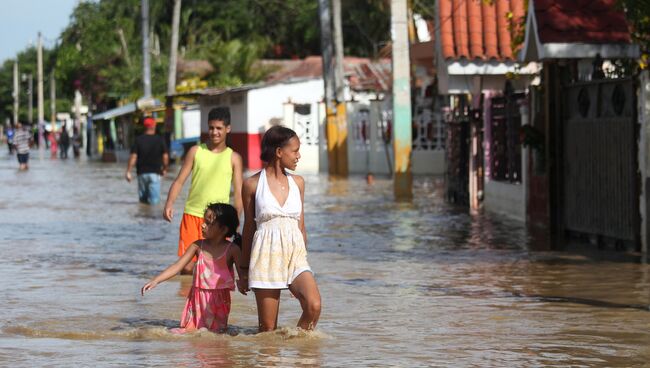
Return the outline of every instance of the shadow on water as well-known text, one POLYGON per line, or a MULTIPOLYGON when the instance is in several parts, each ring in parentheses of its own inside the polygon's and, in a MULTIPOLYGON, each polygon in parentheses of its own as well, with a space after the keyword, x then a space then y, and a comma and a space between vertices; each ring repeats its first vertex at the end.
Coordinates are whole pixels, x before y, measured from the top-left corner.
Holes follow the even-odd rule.
MULTIPOLYGON (((650 312, 650 305, 646 304, 630 304, 613 302, 601 300, 576 297, 566 296, 557 296, 534 294, 528 294, 516 291, 502 290, 498 292, 494 292, 489 290, 469 290, 431 285, 420 285, 419 288, 428 292, 433 292, 437 295, 453 296, 467 298, 493 299, 504 298, 519 298, 524 299, 528 302, 563 303, 569 303, 582 305, 601 308, 622 309, 633 309, 650 312)), ((357 280, 347 280, 351 284, 355 284, 357 280)), ((385 287, 389 285, 381 285, 385 287)))

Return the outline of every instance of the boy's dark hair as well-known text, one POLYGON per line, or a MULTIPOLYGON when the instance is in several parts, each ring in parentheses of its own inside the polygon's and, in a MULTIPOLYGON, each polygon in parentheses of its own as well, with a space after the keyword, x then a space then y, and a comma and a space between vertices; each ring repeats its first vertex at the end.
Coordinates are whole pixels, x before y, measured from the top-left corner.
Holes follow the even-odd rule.
POLYGON ((263 162, 271 162, 275 156, 276 149, 284 147, 290 139, 297 136, 296 132, 289 128, 277 125, 270 128, 263 136, 261 144, 261 153, 260 157, 263 162))
POLYGON ((214 215, 214 221, 218 222, 222 226, 228 227, 227 237, 233 236, 236 232, 239 222, 238 214, 235 208, 229 204, 223 203, 212 203, 207 206, 206 211, 211 211, 214 215))
POLYGON ((231 118, 229 108, 225 107, 218 107, 210 110, 208 114, 208 122, 215 120, 218 120, 223 121, 226 126, 230 125, 230 120, 231 118))

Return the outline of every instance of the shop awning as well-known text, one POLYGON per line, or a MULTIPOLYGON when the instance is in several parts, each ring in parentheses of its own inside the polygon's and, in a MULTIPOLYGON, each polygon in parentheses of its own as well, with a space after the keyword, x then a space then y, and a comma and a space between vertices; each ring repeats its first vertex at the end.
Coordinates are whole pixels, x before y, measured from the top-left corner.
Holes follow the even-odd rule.
POLYGON ((109 120, 119 116, 134 113, 137 109, 136 103, 130 103, 125 105, 102 112, 93 116, 92 119, 95 120, 109 120))

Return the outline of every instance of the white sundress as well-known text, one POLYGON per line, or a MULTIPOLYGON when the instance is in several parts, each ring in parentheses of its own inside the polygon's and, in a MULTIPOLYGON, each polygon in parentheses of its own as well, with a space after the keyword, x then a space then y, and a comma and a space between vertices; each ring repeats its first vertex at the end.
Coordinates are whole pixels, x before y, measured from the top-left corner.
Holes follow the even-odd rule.
POLYGON ((299 221, 302 211, 302 204, 300 191, 292 176, 288 173, 289 194, 283 206, 280 205, 268 186, 266 175, 266 170, 262 169, 255 194, 255 218, 257 229, 253 237, 249 270, 249 287, 265 289, 286 289, 298 275, 306 271, 312 272, 307 260, 307 254, 303 236, 299 226, 299 221))

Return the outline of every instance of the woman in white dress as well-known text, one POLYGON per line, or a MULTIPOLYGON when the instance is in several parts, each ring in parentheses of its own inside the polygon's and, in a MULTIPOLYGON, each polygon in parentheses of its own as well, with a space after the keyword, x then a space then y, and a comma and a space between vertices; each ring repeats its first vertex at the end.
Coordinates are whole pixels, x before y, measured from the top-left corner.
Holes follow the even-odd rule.
POLYGON ((267 164, 262 170, 244 181, 242 192, 244 211, 243 244, 242 265, 249 265, 248 275, 242 275, 244 279, 248 278, 248 288, 254 291, 257 303, 259 327, 260 332, 277 329, 280 291, 288 288, 299 301, 303 311, 297 326, 308 331, 316 327, 321 309, 321 297, 315 280, 307 259, 303 206, 305 182, 302 177, 290 174, 285 170, 295 170, 300 157, 300 142, 295 132, 287 127, 275 126, 267 131, 263 137, 261 159, 267 164))

